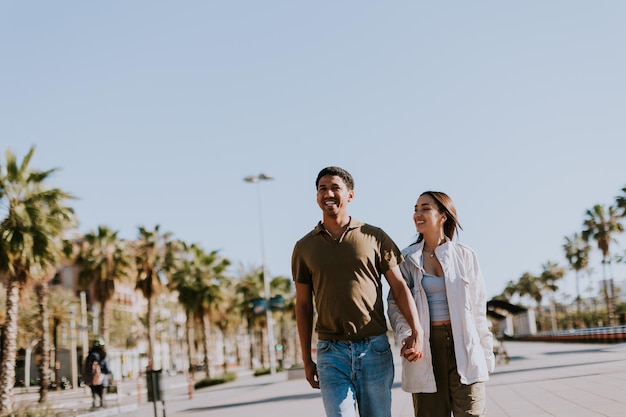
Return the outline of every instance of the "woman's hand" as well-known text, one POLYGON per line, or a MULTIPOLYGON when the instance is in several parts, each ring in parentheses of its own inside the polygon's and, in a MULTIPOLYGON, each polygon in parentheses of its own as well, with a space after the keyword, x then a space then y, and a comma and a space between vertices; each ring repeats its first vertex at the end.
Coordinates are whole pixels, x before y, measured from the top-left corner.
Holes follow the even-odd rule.
POLYGON ((402 347, 401 345, 400 355, 406 359, 411 362, 417 361, 423 357, 423 339, 420 332, 415 335, 413 334, 402 341, 402 347))

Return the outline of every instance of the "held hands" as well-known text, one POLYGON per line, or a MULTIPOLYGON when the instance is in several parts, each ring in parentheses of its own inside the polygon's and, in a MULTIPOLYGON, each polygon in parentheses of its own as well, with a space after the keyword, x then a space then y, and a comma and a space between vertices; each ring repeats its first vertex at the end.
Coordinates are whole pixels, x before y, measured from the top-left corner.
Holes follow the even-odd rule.
POLYGON ((409 336, 403 340, 400 352, 401 357, 405 357, 408 361, 413 362, 418 360, 422 358, 423 354, 423 331, 413 331, 412 335, 409 336))

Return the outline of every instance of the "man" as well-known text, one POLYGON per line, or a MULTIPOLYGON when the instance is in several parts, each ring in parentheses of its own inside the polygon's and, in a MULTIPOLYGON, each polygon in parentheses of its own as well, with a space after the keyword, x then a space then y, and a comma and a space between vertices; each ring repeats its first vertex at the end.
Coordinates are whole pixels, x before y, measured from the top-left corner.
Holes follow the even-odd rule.
POLYGON ((301 346, 306 378, 313 388, 320 388, 327 417, 355 417, 357 408, 361 417, 391 417, 391 389, 394 377, 393 359, 389 343, 383 303, 381 275, 385 275, 397 305, 410 324, 411 335, 403 340, 403 356, 413 362, 421 357, 423 337, 414 301, 398 267, 402 259, 400 251, 391 239, 383 230, 352 218, 348 213, 348 204, 354 197, 354 180, 345 169, 330 166, 321 170, 316 178, 317 202, 322 211, 322 220, 314 229, 295 244, 292 259, 293 278, 296 284, 296 319, 301 346), (311 350, 314 306, 315 299, 317 343, 317 364, 313 361, 311 350))

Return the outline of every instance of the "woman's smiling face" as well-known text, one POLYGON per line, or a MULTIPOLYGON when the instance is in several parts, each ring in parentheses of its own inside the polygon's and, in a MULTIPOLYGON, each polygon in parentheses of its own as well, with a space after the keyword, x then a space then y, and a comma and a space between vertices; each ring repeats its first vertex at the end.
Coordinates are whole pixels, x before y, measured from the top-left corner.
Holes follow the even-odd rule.
POLYGON ((424 234, 430 231, 438 233, 442 229, 446 219, 445 215, 440 212, 437 204, 434 198, 428 194, 424 194, 419 197, 416 204, 415 204, 413 217, 417 232, 423 234, 424 234))

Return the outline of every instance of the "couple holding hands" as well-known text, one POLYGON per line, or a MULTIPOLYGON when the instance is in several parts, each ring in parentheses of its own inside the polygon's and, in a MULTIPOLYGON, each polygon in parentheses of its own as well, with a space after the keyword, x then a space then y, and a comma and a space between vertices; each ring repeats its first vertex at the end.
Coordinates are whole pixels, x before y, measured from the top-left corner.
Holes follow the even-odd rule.
POLYGON ((415 204, 413 218, 418 234, 417 240, 401 252, 384 230, 352 218, 348 213, 348 205, 354 197, 354 179, 345 169, 331 166, 321 170, 316 178, 317 202, 322 211, 322 219, 315 228, 296 243, 292 255, 292 270, 296 288, 296 318, 306 378, 312 387, 320 389, 327 417, 391 417, 391 389, 394 377, 393 357, 388 338, 381 277, 385 277, 390 286, 387 314, 401 344, 403 390, 412 393, 415 417, 485 416, 486 401, 485 382, 494 368, 493 341, 486 313, 486 291, 476 254, 468 247, 452 240, 460 227, 453 201, 445 193, 432 191, 422 193, 415 204), (317 333, 317 364, 313 359, 311 353, 313 330, 317 333))

